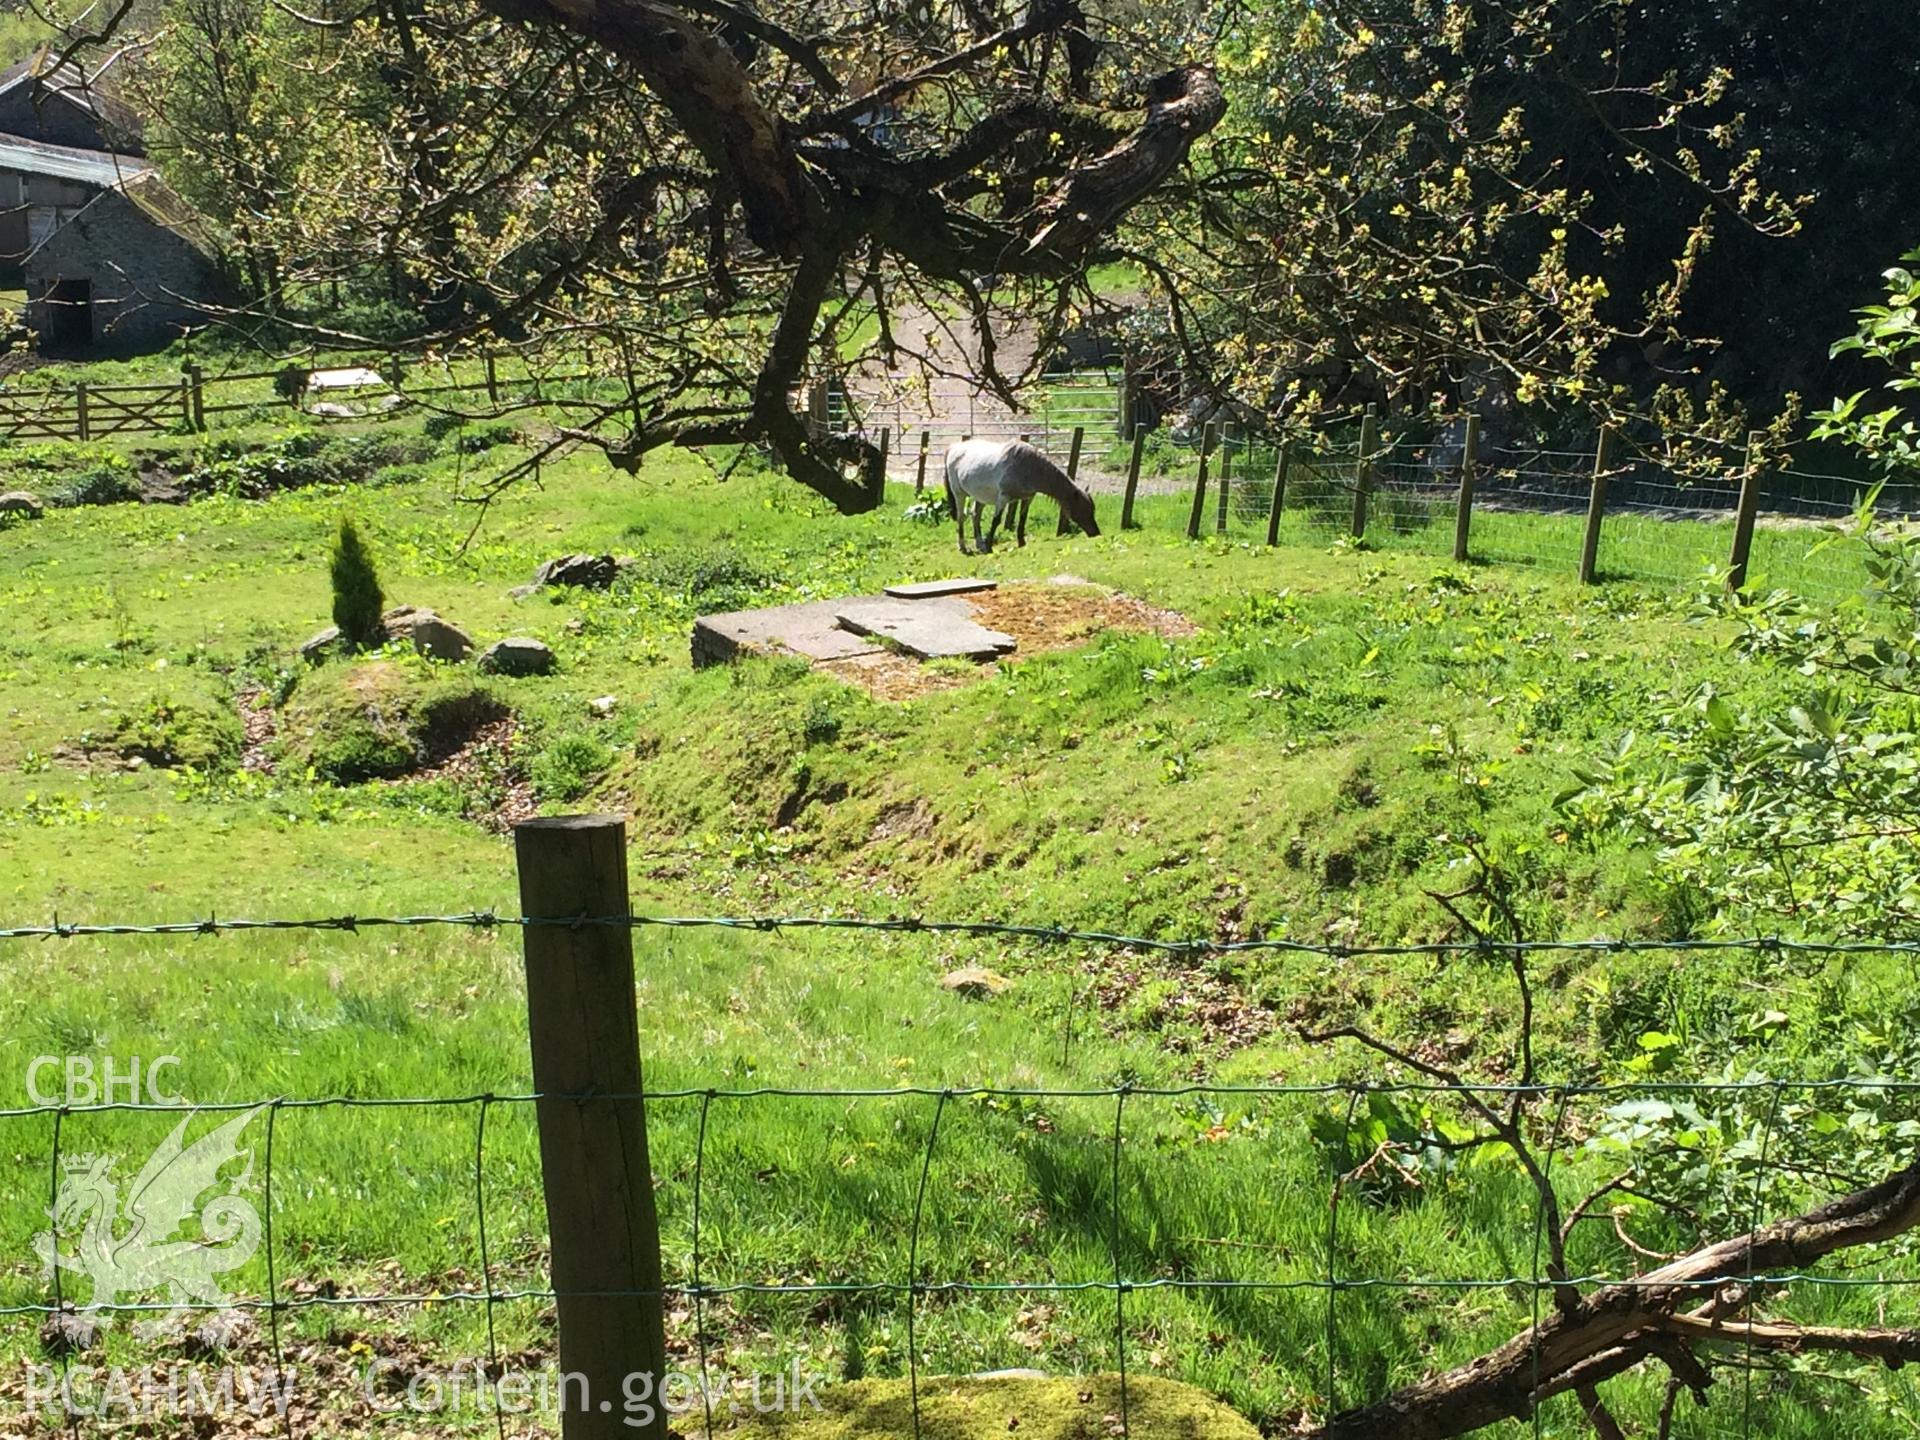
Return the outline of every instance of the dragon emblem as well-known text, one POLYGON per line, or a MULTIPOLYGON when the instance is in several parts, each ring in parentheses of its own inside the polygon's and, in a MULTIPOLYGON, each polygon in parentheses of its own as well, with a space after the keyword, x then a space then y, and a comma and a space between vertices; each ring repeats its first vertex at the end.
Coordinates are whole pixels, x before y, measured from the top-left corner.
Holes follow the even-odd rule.
POLYGON ((52 1227, 35 1238, 35 1248, 50 1280, 59 1268, 84 1275, 93 1286, 88 1309, 112 1307, 124 1296, 136 1301, 163 1291, 175 1308, 191 1304, 222 1307, 228 1302, 215 1277, 246 1263, 255 1253, 261 1234, 261 1220, 253 1204, 241 1195, 252 1177, 252 1152, 238 1149, 238 1137, 264 1105, 240 1114, 188 1144, 185 1139, 191 1115, 184 1117, 146 1162, 122 1200, 109 1157, 81 1156, 67 1160, 50 1213, 52 1227), (198 1217, 200 1236, 183 1238, 179 1232, 198 1217), (245 1168, 223 1180, 221 1173, 243 1159, 245 1168), (201 1197, 216 1189, 220 1192, 201 1205, 201 1197))

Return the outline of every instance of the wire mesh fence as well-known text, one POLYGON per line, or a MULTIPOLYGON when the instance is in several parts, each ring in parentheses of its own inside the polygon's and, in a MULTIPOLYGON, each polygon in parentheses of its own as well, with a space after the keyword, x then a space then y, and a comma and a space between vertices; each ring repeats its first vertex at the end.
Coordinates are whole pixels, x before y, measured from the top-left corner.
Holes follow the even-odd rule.
MULTIPOLYGON (((1185 501, 1141 506, 1196 537, 1217 536, 1255 543, 1323 543, 1343 537, 1377 548, 1681 587, 1696 582, 1711 568, 1829 599, 1848 594, 1865 582, 1864 549, 1848 531, 1874 481, 1786 464, 1751 452, 1700 446, 1684 457, 1626 448, 1610 435, 1585 448, 1478 444, 1478 422, 1454 421, 1407 432, 1379 431, 1366 416, 1337 417, 1317 432, 1284 436, 1226 421, 1126 435, 1119 422, 1123 392, 1099 378, 1049 384, 1026 414, 969 410, 965 418, 917 419, 906 405, 843 416, 854 428, 888 429, 891 478, 939 489, 941 455, 949 442, 967 435, 1028 439, 1048 452, 1092 492, 1185 501)), ((1882 485, 1875 496, 1876 513, 1894 519, 1920 514, 1920 485, 1882 485)))
MULTIPOLYGON (((0 1146, 21 1174, 40 1164, 45 1270, 34 1273, 17 1204, 1 1218, 0 1322, 241 1312, 258 1316, 273 1374, 296 1375, 315 1349, 375 1316, 485 1350, 484 1376, 551 1359, 550 1309, 568 1300, 649 1300, 668 1312, 669 1356, 687 1366, 690 1415, 712 1428, 724 1386, 709 1382, 747 1351, 836 1352, 908 1384, 899 1433, 922 1433, 921 1398, 932 1377, 1047 1359, 1113 1375, 1111 1433, 1137 1434, 1129 1382, 1157 1374, 1204 1382, 1240 1365, 1284 1376, 1301 1434, 1520 1335, 1542 1348, 1545 1321, 1571 1297, 1657 1294, 1668 1312, 1739 1293, 1766 1298, 1768 1330, 1730 1321, 1716 1338, 1724 1373, 1761 1389, 1700 1433, 1763 1436, 1810 1405, 1844 1428, 1863 1407, 1918 1398, 1899 1376, 1823 1389, 1777 1342, 1779 1327, 1829 1337, 1911 1322, 1920 1267, 1898 1232, 1844 1264, 1722 1261, 1674 1278, 1673 1257, 1763 1228, 1908 1157, 1898 1137, 1920 1124, 1920 1081, 1898 1075, 1464 1079, 1432 1060, 1302 1081, 790 1085, 702 1082, 696 1056, 636 1093, 262 1094, 194 1104, 138 1098, 46 1102, 0 1110, 0 1146), (159 1152, 188 1119, 201 1129, 247 1126, 259 1189, 259 1250, 209 1292, 144 1293, 98 1265, 102 1154, 159 1152), (647 1111, 663 1280, 657 1288, 555 1286, 539 1200, 542 1109, 638 1103, 647 1111), (386 1184, 413 1184, 442 1259, 428 1275, 372 1271, 381 1285, 338 1284, 339 1257, 382 1246, 324 1198, 370 1169, 386 1184), (1800 1148, 1829 1127, 1890 1138, 1859 1175, 1800 1148), (1488 1130, 1486 1116, 1514 1118, 1509 1141, 1488 1130), (435 1173, 416 1173, 410 1155, 440 1155, 435 1173)), ((1587 939, 1346 946, 1273 938, 1234 941, 907 917, 587 915, 528 917, 468 913, 97 925, 58 920, 0 930, 18 944, 314 930, 346 937, 434 927, 935 937, 1239 961, 1266 956, 1496 958, 1733 953, 1763 958, 1918 957, 1920 945, 1743 937, 1708 942, 1587 939)), ((1539 1433, 1574 1433, 1587 1424, 1581 1399, 1542 1376, 1523 1422, 1539 1433)), ((297 1405, 281 1413, 286 1434, 339 1433, 297 1405)), ((1656 1384, 1620 1396, 1626 1414, 1659 1406, 1656 1384)))

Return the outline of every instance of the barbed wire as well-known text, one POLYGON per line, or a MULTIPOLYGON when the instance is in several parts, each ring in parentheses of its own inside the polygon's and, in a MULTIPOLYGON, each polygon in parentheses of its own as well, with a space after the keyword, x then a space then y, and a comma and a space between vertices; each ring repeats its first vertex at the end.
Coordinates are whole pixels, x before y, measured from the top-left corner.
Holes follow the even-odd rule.
POLYGON ((232 932, 297 931, 353 932, 381 927, 552 928, 723 929, 772 933, 814 930, 995 937, 1199 956, 1273 952, 1341 959, 1488 954, 1633 954, 1671 952, 1707 953, 1747 951, 1817 955, 1896 954, 1920 955, 1920 940, 1817 940, 1774 934, 1688 939, 1603 937, 1515 940, 1483 937, 1455 940, 1352 944, 1267 936, 1226 941, 1210 937, 1159 937, 1040 923, 934 919, 919 916, 747 915, 678 916, 639 914, 528 916, 478 910, 452 913, 291 918, 207 918, 165 922, 63 922, 56 916, 46 924, 0 927, 0 940, 85 938, 123 936, 209 936, 232 932))

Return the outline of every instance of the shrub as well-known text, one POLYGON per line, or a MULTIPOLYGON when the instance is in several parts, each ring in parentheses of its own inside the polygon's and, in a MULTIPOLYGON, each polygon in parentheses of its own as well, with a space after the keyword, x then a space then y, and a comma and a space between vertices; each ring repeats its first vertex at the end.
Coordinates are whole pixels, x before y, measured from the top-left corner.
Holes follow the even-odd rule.
POLYGON ((530 775, 542 798, 563 801, 575 800, 589 792, 611 763, 613 755, 604 744, 589 735, 572 734, 561 737, 541 751, 530 767, 530 775))
POLYGON ((342 517, 332 552, 330 570, 333 592, 332 616, 344 640, 358 649, 376 646, 384 640, 384 628, 381 621, 384 599, 372 561, 352 521, 342 517))
POLYGON ((435 443, 423 436, 362 432, 364 433, 330 435, 318 448, 315 456, 327 470, 327 478, 348 483, 384 465, 423 463, 437 455, 435 443))
POLYGON ((475 455, 484 453, 499 445, 516 443, 520 437, 517 427, 506 423, 491 423, 473 426, 456 436, 455 447, 460 454, 475 455))
POLYGON ((285 365, 274 376, 275 393, 295 407, 300 405, 309 387, 310 373, 304 365, 285 365))
POLYGON ((681 594, 690 605, 709 610, 744 609, 769 592, 781 588, 783 577, 765 568, 730 545, 689 552, 659 552, 646 556, 637 570, 637 579, 669 594, 681 594))
POLYGON ((242 498, 260 498, 276 492, 325 482, 334 477, 331 466, 322 455, 323 442, 309 430, 292 430, 270 444, 249 444, 232 440, 218 440, 203 448, 193 468, 181 478, 185 488, 195 492, 215 492, 242 498))
POLYGON ((499 445, 518 441, 520 431, 508 422, 476 422, 461 414, 434 414, 423 421, 422 430, 427 439, 437 442, 452 439, 452 449, 458 453, 472 455, 482 453, 499 445))
POLYGON ((842 722, 833 704, 824 698, 815 698, 809 705, 802 723, 802 737, 807 746, 831 744, 838 740, 842 729, 842 722))
POLYGON ((55 494, 54 503, 64 506, 104 505, 136 499, 139 493, 138 484, 124 462, 117 458, 88 467, 55 494))

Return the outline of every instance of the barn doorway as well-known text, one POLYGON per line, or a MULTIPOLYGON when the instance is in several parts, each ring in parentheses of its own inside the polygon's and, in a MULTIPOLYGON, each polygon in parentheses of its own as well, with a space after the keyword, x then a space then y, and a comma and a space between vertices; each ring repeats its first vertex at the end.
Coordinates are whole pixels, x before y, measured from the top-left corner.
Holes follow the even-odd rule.
POLYGON ((88 279, 62 279, 53 283, 47 294, 46 329, 42 338, 45 348, 60 350, 85 350, 94 339, 91 284, 88 279))

